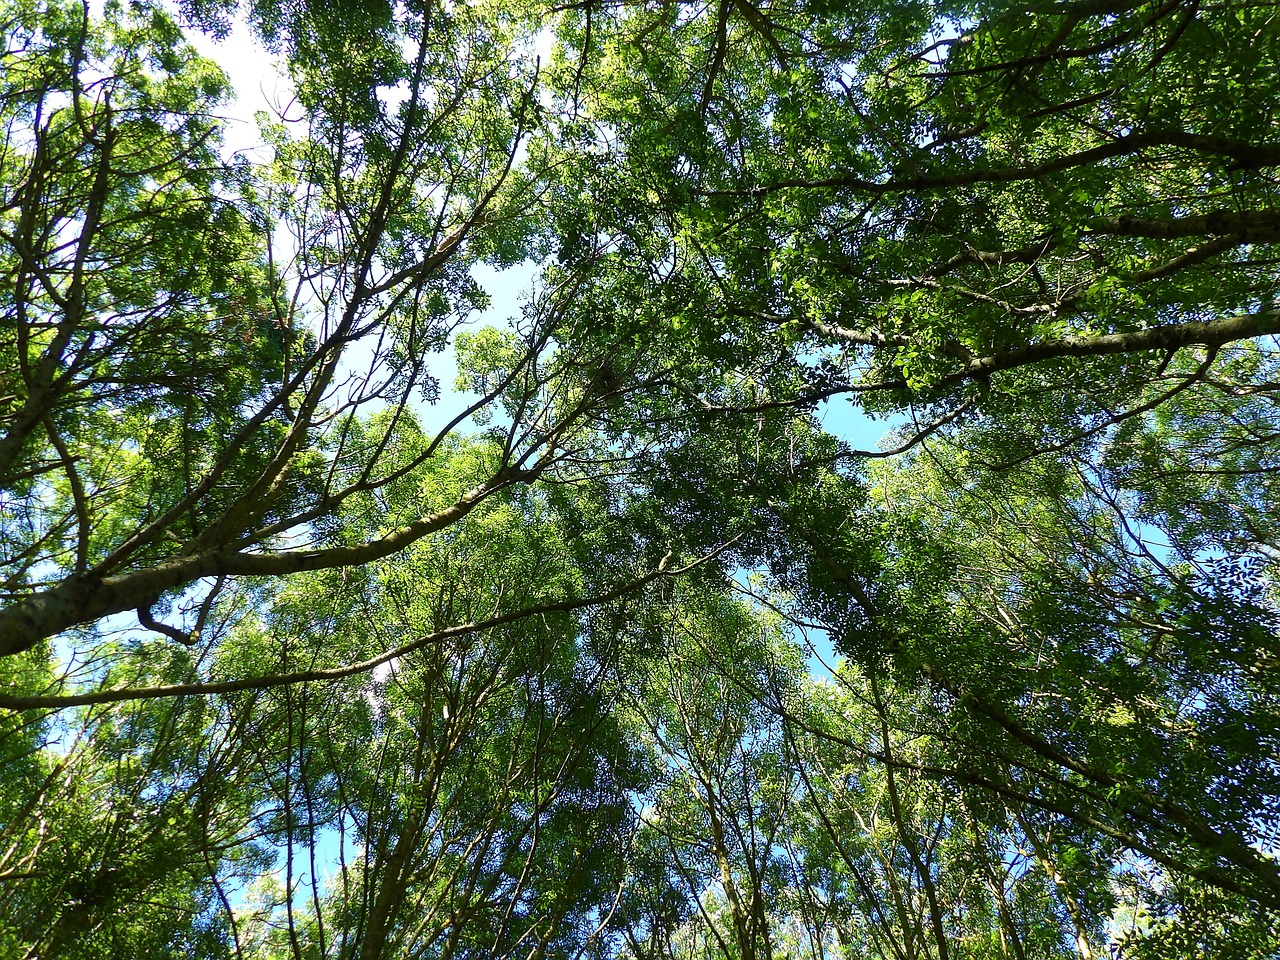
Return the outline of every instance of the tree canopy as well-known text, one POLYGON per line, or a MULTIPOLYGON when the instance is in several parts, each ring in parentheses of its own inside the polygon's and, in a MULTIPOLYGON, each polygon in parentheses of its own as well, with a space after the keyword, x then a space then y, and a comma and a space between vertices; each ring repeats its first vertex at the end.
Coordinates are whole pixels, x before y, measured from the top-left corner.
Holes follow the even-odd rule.
POLYGON ((916 0, 501 0, 186 0, 0 0, 0 782, 0 955, 17 957, 354 958, 685 960, 1274 957, 1280 946, 1280 521, 1280 12, 1246 0, 923 3, 916 0), (229 78, 192 40, 221 38, 246 29, 282 63, 289 99, 257 115, 254 151, 227 149, 229 78), (504 273, 530 278, 511 317, 486 315, 504 273))

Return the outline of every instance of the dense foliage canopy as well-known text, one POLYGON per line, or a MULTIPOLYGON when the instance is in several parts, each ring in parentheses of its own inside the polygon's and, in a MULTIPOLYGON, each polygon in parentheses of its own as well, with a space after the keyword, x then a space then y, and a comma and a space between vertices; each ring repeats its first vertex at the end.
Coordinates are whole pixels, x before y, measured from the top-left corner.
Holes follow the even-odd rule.
POLYGON ((1280 7, 1246 0, 1037 0, 1027 3, 830 0, 346 0, 0 1, 0 848, 0 956, 691 960, 1276 957, 1280 943, 1280 180, 1280 7), (225 37, 237 23, 281 60, 290 98, 257 117, 258 148, 227 149, 229 80, 191 41, 225 37), (530 278, 516 317, 482 320, 494 270, 530 278))

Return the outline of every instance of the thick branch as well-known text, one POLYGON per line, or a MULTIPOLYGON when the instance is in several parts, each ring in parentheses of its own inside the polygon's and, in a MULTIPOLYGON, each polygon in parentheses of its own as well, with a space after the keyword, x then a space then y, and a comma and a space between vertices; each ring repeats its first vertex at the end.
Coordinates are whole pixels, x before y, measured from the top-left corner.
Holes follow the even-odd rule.
MULTIPOLYGON (((1124 332, 1048 340, 971 359, 961 369, 942 378, 933 387, 944 387, 1051 359, 1133 353, 1156 350, 1171 351, 1193 346, 1218 347, 1231 342, 1263 336, 1280 331, 1280 312, 1272 311, 1240 314, 1210 321, 1189 321, 1124 332)), ((823 323, 811 322, 807 325, 820 334, 865 347, 874 338, 866 332, 823 323)), ((906 388, 907 384, 903 382, 884 385, 906 388)))
POLYGON ((1067 170, 1137 153, 1146 149, 1172 147, 1229 157, 1239 166, 1248 168, 1280 166, 1280 145, 1252 143, 1219 136, 1194 134, 1183 131, 1129 133, 1094 148, 1036 163, 876 181, 849 174, 841 174, 824 178, 790 178, 746 188, 702 191, 707 196, 762 196, 788 189, 844 188, 864 193, 881 194, 938 190, 984 183, 1006 183, 1033 180, 1067 170))
POLYGON ((971 360, 963 370, 944 379, 943 384, 965 380, 1049 359, 1131 353, 1153 350, 1174 350, 1191 346, 1218 346, 1235 341, 1254 338, 1274 332, 1280 327, 1280 314, 1275 311, 1241 314, 1210 321, 1189 321, 1181 324, 1157 326, 1135 331, 1083 337, 1070 337, 1033 344, 971 360))
POLYGON ((359 545, 310 550, 295 550, 271 553, 247 553, 223 548, 175 558, 145 569, 111 576, 74 575, 41 592, 0 610, 0 656, 17 654, 69 628, 150 604, 158 595, 201 578, 221 576, 274 576, 368 563, 396 553, 416 541, 463 519, 479 504, 500 489, 537 478, 544 467, 540 465, 529 469, 503 468, 489 480, 467 492, 447 508, 374 540, 359 545))
POLYGON ((0 695, 0 707, 13 710, 54 709, 95 704, 260 690, 317 681, 331 681, 366 673, 381 665, 445 640, 491 629, 526 618, 570 611, 614 601, 663 576, 677 576, 689 570, 692 565, 670 570, 668 564, 671 557, 669 552, 655 570, 603 594, 587 598, 542 604, 429 633, 413 641, 365 660, 335 668, 307 670, 233 680, 174 684, 152 687, 101 690, 72 695, 0 695))

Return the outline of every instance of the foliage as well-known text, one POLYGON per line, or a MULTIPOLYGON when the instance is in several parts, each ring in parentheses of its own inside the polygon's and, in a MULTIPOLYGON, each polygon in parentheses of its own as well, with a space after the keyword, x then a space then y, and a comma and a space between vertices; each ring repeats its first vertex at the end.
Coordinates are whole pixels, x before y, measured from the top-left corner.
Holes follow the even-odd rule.
POLYGON ((1280 21, 1268 4, 1060 0, 1027 4, 884 2, 312 2, 0 0, 0 868, 0 955, 34 957, 382 958, 984 958, 1274 956, 1280 948, 1280 598, 1276 517, 1280 21), (196 30, 224 38, 238 23, 282 59, 292 100, 257 118, 260 149, 233 157, 222 147, 228 80, 189 43, 196 30), (532 277, 517 317, 485 327, 481 264, 532 277), (890 426, 875 450, 860 438, 864 425, 890 426))

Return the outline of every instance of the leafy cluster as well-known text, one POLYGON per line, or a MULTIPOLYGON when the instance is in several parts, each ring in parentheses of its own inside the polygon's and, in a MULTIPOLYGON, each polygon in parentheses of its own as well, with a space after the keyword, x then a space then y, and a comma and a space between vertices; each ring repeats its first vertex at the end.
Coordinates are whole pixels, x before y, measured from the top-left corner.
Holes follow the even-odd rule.
POLYGON ((1280 18, 1267 3, 1047 0, 1029 3, 443 0, 108 1, 0 0, 0 866, 0 956, 683 960, 1274 957, 1280 945, 1280 563, 1279 491, 1280 18), (261 144, 247 155, 225 151, 227 76, 190 41, 249 30, 284 66, 290 98, 256 117, 261 144), (517 316, 482 326, 494 269, 530 278, 517 316))

